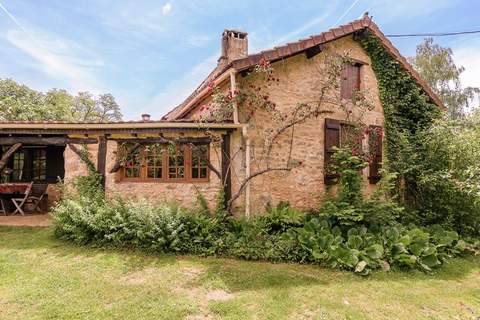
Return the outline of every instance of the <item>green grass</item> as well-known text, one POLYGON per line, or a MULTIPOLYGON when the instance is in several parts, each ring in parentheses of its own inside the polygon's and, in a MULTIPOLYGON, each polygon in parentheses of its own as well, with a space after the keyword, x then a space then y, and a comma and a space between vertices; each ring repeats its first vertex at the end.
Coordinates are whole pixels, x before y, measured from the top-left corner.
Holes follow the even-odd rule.
POLYGON ((137 252, 106 250, 78 247, 54 238, 51 229, 0 227, 0 319, 250 319, 474 319, 480 316, 480 256, 453 260, 433 275, 416 272, 374 273, 371 277, 362 278, 351 273, 326 269, 311 265, 279 264, 240 261, 227 259, 164 255, 149 255, 137 252))

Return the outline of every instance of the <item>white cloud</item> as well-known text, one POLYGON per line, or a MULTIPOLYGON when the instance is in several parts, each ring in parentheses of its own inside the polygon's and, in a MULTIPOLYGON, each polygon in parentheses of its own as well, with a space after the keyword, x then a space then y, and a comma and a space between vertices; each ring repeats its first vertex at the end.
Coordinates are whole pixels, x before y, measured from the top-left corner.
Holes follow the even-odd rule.
POLYGON ((212 40, 213 37, 206 35, 191 35, 193 36, 188 36, 186 40, 187 44, 193 47, 200 47, 205 45, 212 40))
MULTIPOLYGON (((478 52, 480 52, 480 42, 469 42, 466 46, 454 47, 453 46, 454 60, 457 66, 462 66, 466 69, 461 75, 461 82, 464 87, 480 87, 480 77, 478 76, 480 73, 480 59, 478 59, 478 52)), ((474 102, 474 106, 478 106, 480 102, 478 99, 474 102)))
POLYGON ((94 75, 94 70, 104 65, 103 61, 94 54, 82 46, 70 40, 63 39, 38 29, 32 32, 30 27, 29 34, 22 30, 11 30, 7 31, 5 36, 6 40, 18 49, 31 57, 34 61, 33 66, 51 78, 64 81, 71 91, 88 90, 97 93, 103 88, 94 75))
POLYGON ((155 96, 151 100, 146 107, 141 110, 136 111, 138 114, 143 113, 150 113, 153 118, 159 118, 164 115, 179 104, 194 91, 196 87, 200 84, 213 69, 216 65, 219 54, 218 52, 193 67, 192 70, 183 76, 174 80, 155 96))
POLYGON ((168 15, 170 12, 172 8, 172 6, 170 2, 167 2, 162 8, 162 14, 164 15, 168 15))

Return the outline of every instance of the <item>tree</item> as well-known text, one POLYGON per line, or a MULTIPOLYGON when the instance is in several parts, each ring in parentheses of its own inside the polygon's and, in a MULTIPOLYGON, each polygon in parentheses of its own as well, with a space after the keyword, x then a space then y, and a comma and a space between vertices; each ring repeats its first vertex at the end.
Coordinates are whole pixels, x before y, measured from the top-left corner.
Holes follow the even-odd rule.
POLYGON ((451 49, 442 47, 438 44, 434 44, 432 38, 425 38, 423 42, 417 46, 416 52, 416 56, 409 58, 410 62, 421 75, 422 77, 438 96, 448 109, 450 117, 455 118, 462 117, 467 112, 471 102, 480 92, 480 88, 472 87, 463 88, 460 80, 460 76, 465 69, 461 66, 456 66, 452 57, 453 53, 451 49))
POLYGON ((0 119, 5 120, 38 120, 41 116, 43 112, 43 108, 39 108, 42 98, 40 93, 27 87, 27 86, 19 84, 10 79, 0 79, 0 119))
POLYGON ((120 111, 120 108, 112 94, 106 93, 108 94, 101 94, 95 102, 97 111, 99 115, 99 119, 103 122, 118 121, 122 119, 122 115, 120 111))
POLYGON ((119 106, 112 94, 102 94, 95 98, 90 92, 80 92, 77 96, 73 96, 63 89, 52 89, 46 92, 40 92, 18 83, 11 79, 0 79, 0 120, 18 120, 22 121, 45 120, 70 121, 92 121, 105 122, 121 120, 122 116, 119 106))

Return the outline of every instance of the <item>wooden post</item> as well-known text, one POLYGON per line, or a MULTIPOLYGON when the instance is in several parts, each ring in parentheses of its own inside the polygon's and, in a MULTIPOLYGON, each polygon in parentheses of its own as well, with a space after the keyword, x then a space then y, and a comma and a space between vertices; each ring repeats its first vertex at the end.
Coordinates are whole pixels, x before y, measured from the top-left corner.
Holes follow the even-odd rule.
POLYGON ((15 144, 9 148, 9 149, 2 157, 0 161, 0 172, 1 172, 8 162, 11 156, 14 154, 17 149, 19 149, 22 145, 21 143, 17 143, 15 144))
POLYGON ((226 209, 231 198, 231 165, 230 160, 231 162, 230 151, 230 134, 226 134, 222 136, 222 145, 221 149, 222 153, 222 160, 221 181, 223 189, 224 195, 224 203, 226 209))
POLYGON ((106 137, 104 136, 99 136, 98 141, 98 151, 97 156, 98 154, 97 161, 97 170, 102 176, 102 182, 104 187, 105 185, 106 164, 107 143, 106 137))

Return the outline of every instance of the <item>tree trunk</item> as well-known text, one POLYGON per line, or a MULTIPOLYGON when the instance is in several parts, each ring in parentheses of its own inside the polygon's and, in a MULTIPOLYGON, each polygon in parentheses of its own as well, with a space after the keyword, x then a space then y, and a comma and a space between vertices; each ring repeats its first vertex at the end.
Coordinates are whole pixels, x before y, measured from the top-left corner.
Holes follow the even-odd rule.
POLYGON ((10 147, 8 151, 3 155, 0 161, 0 172, 1 172, 8 162, 10 158, 15 152, 18 149, 23 145, 20 143, 15 143, 14 145, 10 147))

